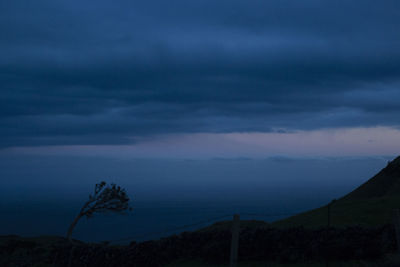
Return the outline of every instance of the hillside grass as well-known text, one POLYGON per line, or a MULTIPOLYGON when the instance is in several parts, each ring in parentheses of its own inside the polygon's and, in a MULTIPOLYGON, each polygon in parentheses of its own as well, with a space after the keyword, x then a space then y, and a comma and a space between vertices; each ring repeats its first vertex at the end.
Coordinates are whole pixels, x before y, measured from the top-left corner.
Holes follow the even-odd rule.
MULTIPOLYGON (((384 197, 365 199, 340 199, 331 205, 331 226, 336 227, 344 227, 353 225, 372 226, 378 226, 392 222, 393 209, 400 208, 400 196, 386 196, 384 197)), ((307 228, 315 228, 327 226, 328 222, 328 205, 309 211, 281 220, 271 223, 271 227, 290 227, 303 226, 307 228)))

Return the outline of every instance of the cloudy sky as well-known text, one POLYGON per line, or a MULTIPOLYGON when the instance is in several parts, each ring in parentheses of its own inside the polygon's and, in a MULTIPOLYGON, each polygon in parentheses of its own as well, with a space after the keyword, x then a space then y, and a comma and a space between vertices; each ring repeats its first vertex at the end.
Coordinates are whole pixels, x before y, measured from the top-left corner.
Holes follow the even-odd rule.
POLYGON ((103 1, 16 1, 0 1, 0 153, 91 154, 129 155, 137 157, 260 157, 277 155, 318 156, 397 155, 400 150, 400 33, 400 3, 396 1, 260 1, 212 0, 196 1, 179 0, 163 1, 103 1))

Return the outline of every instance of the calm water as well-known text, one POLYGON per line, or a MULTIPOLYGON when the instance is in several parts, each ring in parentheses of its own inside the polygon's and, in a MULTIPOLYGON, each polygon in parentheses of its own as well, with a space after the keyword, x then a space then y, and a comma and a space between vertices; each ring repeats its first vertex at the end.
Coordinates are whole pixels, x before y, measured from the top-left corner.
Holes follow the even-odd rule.
MULTIPOLYGON (((75 230, 74 236, 79 239, 91 241, 115 240, 130 237, 134 240, 143 240, 157 238, 184 231, 197 229, 208 225, 215 221, 228 220, 235 213, 242 214, 242 219, 254 219, 272 221, 287 216, 296 212, 323 202, 310 199, 297 198, 291 205, 287 202, 280 207, 279 202, 246 204, 237 203, 187 202, 169 202, 135 203, 134 209, 131 213, 124 215, 108 214, 96 216, 90 219, 82 218, 75 230), (181 229, 174 229, 187 225, 192 225, 181 229), (297 203, 300 199, 301 204, 297 203)), ((38 235, 64 235, 69 224, 79 209, 78 203, 62 202, 33 202, 28 203, 14 203, 2 207, 1 234, 38 235)))

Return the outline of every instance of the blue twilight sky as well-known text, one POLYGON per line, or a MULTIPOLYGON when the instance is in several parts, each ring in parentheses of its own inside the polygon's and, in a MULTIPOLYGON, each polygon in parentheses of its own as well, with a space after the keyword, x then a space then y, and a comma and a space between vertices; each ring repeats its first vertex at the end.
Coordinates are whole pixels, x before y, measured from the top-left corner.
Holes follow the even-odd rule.
MULTIPOLYGON (((281 167, 261 168, 279 159, 298 170, 296 181, 320 184, 309 178, 316 166, 326 166, 325 171, 317 172, 319 177, 339 169, 344 173, 358 165, 348 165, 356 159, 364 161, 368 168, 360 172, 352 171, 344 180, 363 175, 367 178, 400 152, 400 2, 396 0, 379 1, 318 1, 314 0, 294 1, 281 0, 271 1, 202 0, 98 1, 52 0, 32 1, 0 1, 0 177, 3 190, 54 184, 91 183, 103 176, 112 176, 120 182, 135 183, 127 178, 133 169, 140 169, 148 184, 158 184, 157 177, 165 176, 164 181, 206 189, 220 179, 223 185, 232 180, 246 182, 245 173, 255 175, 248 184, 261 185, 269 182, 284 185, 293 174, 264 181, 260 177, 279 177, 281 167), (70 176, 70 165, 81 171, 70 176), (232 179, 230 173, 232 169, 238 170, 232 179), (187 162, 198 162, 190 168, 187 162), (125 163, 113 165, 114 161, 125 163)), ((354 178, 348 185, 354 185, 362 180, 354 178)), ((236 189, 243 185, 236 181, 236 189)))

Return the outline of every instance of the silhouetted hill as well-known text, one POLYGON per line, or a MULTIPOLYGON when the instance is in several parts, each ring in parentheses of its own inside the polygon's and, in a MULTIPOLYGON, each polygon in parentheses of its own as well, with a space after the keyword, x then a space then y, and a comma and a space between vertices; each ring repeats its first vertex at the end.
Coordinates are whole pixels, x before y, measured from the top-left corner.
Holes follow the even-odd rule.
POLYGON ((388 196, 400 196, 400 157, 397 157, 396 159, 388 163, 388 165, 377 174, 359 187, 344 197, 342 199, 360 199, 381 197, 388 196))
MULTIPOLYGON (((336 226, 345 226, 357 224, 361 225, 370 226, 382 225, 387 223, 391 223, 392 219, 392 211, 396 208, 400 208, 400 157, 397 157, 378 173, 366 182, 348 194, 333 203, 330 208, 331 213, 330 218, 331 225, 336 226)), ((273 223, 272 226, 284 227, 293 226, 318 227, 322 227, 328 225, 328 205, 293 216, 289 218, 273 223)))

